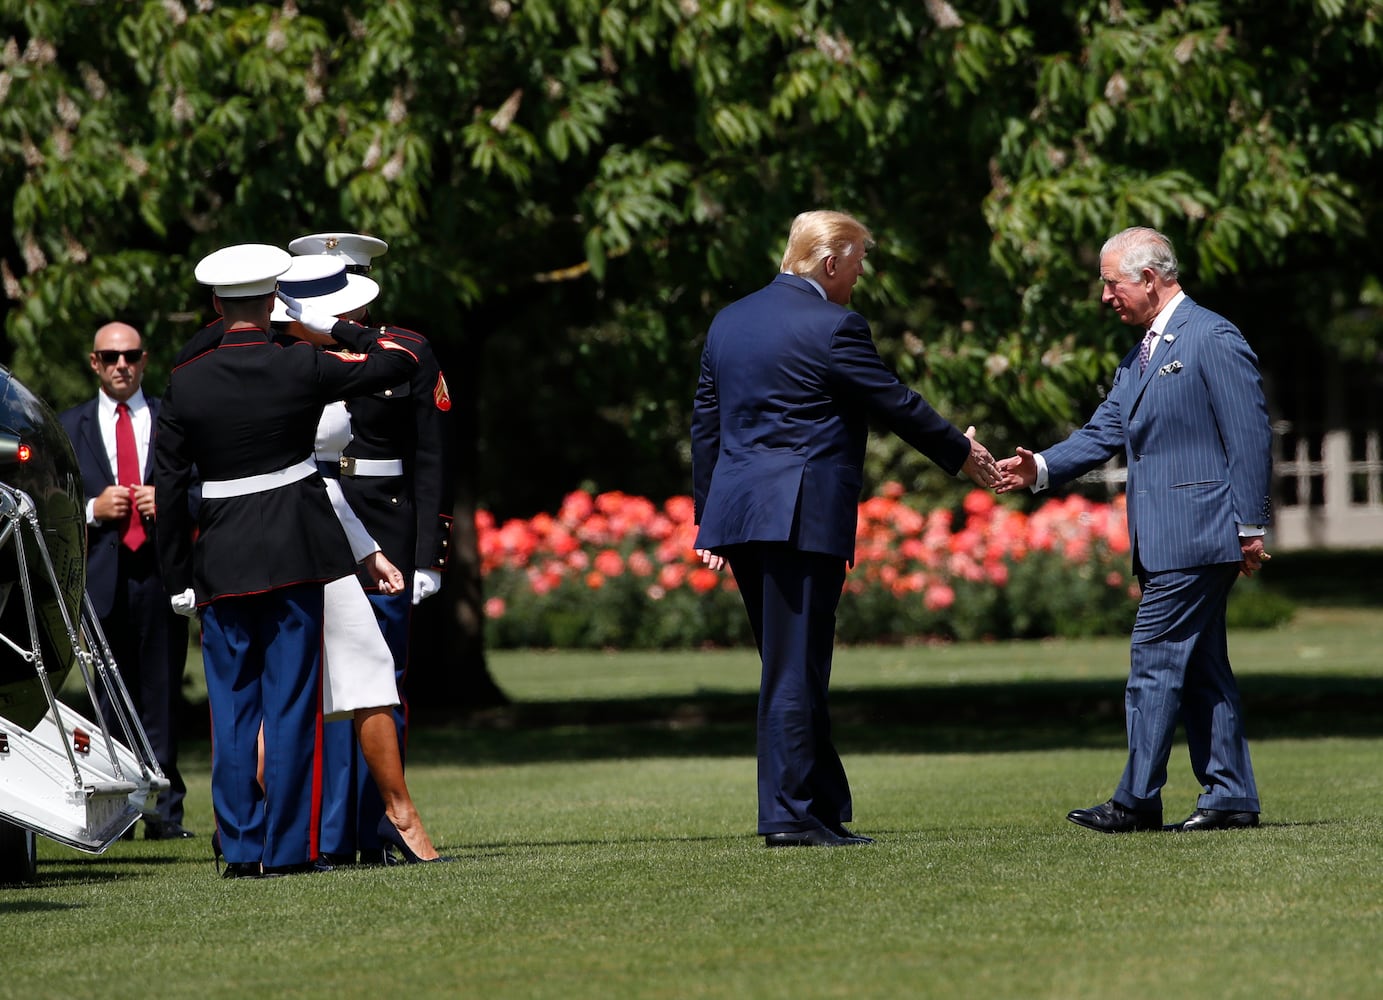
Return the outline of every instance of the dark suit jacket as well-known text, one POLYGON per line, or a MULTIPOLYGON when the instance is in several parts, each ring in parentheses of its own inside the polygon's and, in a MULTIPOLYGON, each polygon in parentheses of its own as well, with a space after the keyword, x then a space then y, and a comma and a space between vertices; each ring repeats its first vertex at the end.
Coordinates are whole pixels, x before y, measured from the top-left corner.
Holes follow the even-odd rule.
POLYGON ((1128 463, 1127 512, 1131 544, 1141 565, 1152 573, 1241 560, 1237 524, 1267 524, 1270 518, 1271 430, 1256 357, 1238 329, 1224 318, 1187 298, 1175 309, 1143 375, 1138 373, 1136 348, 1120 362, 1109 394, 1082 429, 1043 453, 1051 486, 1060 485, 1106 462, 1122 450, 1128 463))
POLYGON ((700 529, 696 547, 711 549, 747 542, 787 542, 802 550, 853 559, 868 421, 871 416, 951 474, 958 472, 969 453, 970 441, 884 365, 874 346, 868 324, 859 314, 826 300, 809 282, 794 275, 780 274, 768 286, 726 307, 715 318, 707 336, 693 412, 692 445, 695 508, 700 529))
MULTIPOLYGON (((117 483, 116 473, 111 468, 100 430, 97 398, 60 413, 60 420, 74 447, 82 478, 83 495, 88 502, 108 487, 117 483)), ((123 522, 107 521, 94 526, 87 525, 87 590, 97 617, 104 618, 109 614, 113 605, 118 578, 119 555, 123 522)), ((150 440, 142 476, 144 483, 152 482, 154 442, 161 399, 145 394, 151 421, 150 440)), ((154 524, 146 517, 145 524, 149 542, 154 541, 154 524)))

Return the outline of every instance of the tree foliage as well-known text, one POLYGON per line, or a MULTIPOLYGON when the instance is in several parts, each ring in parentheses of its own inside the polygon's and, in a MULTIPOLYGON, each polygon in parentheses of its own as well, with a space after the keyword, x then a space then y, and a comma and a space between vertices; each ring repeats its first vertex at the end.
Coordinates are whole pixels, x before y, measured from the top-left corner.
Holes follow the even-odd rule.
MULTIPOLYGON (((300 233, 344 226, 387 238, 378 315, 424 331, 438 344, 462 407, 457 424, 463 509, 481 496, 492 510, 531 514, 578 484, 661 495, 685 489, 687 412, 700 340, 714 309, 768 281, 792 216, 807 207, 839 207, 860 215, 879 240, 856 301, 897 369, 959 423, 977 422, 995 447, 1057 434, 1087 411, 1128 336, 1097 307, 1095 255, 1104 237, 1130 223, 1154 224, 1174 237, 1192 293, 1238 319, 1267 361, 1301 340, 1377 364, 1383 267, 1375 247, 1383 125, 1383 0, 1283 0, 1269 9, 1248 1, 880 0, 477 0, 289 0, 265 4, 206 0, 0 0, 0 269, 12 368, 59 406, 91 391, 82 358, 95 325, 115 315, 135 321, 151 340, 154 385, 177 347, 208 315, 209 300, 190 275, 197 258, 232 241, 285 242, 300 233)), ((874 473, 945 490, 926 464, 883 439, 871 444, 874 473)))

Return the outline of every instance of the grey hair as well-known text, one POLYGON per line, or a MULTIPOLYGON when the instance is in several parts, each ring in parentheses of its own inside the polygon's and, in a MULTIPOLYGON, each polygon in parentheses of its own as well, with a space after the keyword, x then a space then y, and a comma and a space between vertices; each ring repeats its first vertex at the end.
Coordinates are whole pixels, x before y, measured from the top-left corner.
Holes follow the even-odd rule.
POLYGON ((1116 234, 1108 239, 1101 250, 1101 257, 1112 253, 1120 255, 1119 268, 1124 278, 1137 278, 1145 268, 1150 269, 1164 281, 1174 281, 1178 280, 1178 264, 1175 252, 1169 239, 1161 233, 1148 227, 1131 227, 1116 234))

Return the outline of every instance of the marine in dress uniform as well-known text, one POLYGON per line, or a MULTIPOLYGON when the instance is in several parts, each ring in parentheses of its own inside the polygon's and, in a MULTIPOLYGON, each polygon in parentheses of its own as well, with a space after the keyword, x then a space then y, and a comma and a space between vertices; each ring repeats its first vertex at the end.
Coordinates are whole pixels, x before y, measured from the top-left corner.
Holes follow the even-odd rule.
POLYGON ((196 279, 213 287, 223 321, 215 337, 193 338, 212 346, 180 356, 159 418, 155 449, 155 480, 160 513, 156 531, 163 576, 176 610, 200 612, 213 735, 212 792, 227 876, 239 877, 310 870, 318 853, 314 751, 318 732, 323 595, 324 584, 356 570, 345 537, 311 457, 318 417, 328 402, 395 384, 416 368, 417 357, 382 331, 342 322, 327 327, 344 350, 320 351, 307 344, 284 345, 270 337, 269 318, 278 275, 288 268, 291 256, 277 247, 251 243, 219 250, 197 264, 196 279), (195 540, 185 500, 195 466, 204 480, 195 540), (257 738, 262 722, 264 743, 263 795, 256 780, 257 738))
MULTIPOLYGON (((353 438, 340 459, 340 481, 348 503, 388 558, 414 583, 410 594, 382 594, 363 570, 359 573, 394 659, 400 702, 394 711, 402 754, 406 743, 411 606, 438 591, 447 559, 451 526, 449 485, 445 465, 445 421, 452 404, 443 374, 426 337, 407 329, 385 326, 391 336, 419 356, 418 368, 396 385, 348 400, 353 438)), ((385 811, 347 723, 328 723, 324 740, 322 850, 339 861, 353 859, 358 849, 362 860, 377 860, 382 847, 376 830, 385 811)), ((387 243, 374 237, 351 233, 318 233, 296 239, 288 246, 294 253, 329 255, 343 260, 348 271, 377 287, 367 276, 374 258, 387 251, 387 243)))

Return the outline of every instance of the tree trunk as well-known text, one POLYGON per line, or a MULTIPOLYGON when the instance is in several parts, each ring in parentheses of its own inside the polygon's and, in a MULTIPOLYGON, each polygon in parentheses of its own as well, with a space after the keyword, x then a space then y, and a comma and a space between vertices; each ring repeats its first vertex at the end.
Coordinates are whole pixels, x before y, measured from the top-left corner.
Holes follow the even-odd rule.
POLYGON ((449 561, 440 593, 414 607, 409 682, 410 717, 423 723, 452 721, 482 709, 510 703, 508 698, 490 676, 484 648, 484 595, 475 525, 479 427, 477 374, 483 334, 468 330, 459 343, 438 338, 431 341, 446 379, 452 402, 448 454, 454 484, 453 521, 449 561))

